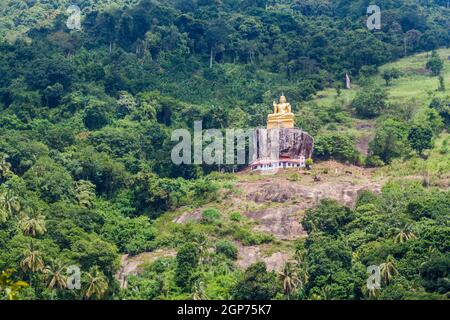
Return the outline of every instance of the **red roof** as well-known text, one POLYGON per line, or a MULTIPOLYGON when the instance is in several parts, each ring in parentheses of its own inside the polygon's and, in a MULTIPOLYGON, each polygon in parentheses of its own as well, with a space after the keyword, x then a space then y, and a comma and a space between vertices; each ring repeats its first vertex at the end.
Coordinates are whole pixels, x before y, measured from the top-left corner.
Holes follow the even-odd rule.
POLYGON ((280 159, 278 160, 259 160, 254 162, 249 165, 251 166, 262 165, 266 164, 283 163, 296 163, 300 164, 305 162, 305 160, 299 159, 280 159))

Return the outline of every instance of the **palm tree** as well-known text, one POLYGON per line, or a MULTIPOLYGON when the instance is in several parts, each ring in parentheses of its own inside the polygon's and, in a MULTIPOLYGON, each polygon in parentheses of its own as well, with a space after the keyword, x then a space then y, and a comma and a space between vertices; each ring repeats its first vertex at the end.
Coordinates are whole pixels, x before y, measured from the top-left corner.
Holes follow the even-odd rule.
POLYGON ((299 268, 298 275, 301 283, 300 287, 302 287, 306 284, 308 283, 309 279, 309 273, 306 265, 304 265, 299 268))
POLYGON ((13 269, 7 269, 9 270, 1 271, 0 274, 0 291, 4 297, 8 300, 17 300, 18 298, 18 294, 22 289, 27 287, 29 286, 26 282, 19 280, 16 281, 11 279, 13 275, 14 271, 13 269))
POLYGON ((47 266, 44 270, 44 274, 46 274, 48 278, 48 283, 47 287, 50 289, 56 288, 59 289, 65 289, 67 286, 67 278, 64 273, 65 267, 60 261, 57 261, 47 266))
POLYGON ((9 215, 8 214, 6 210, 4 210, 0 205, 0 223, 6 222, 7 219, 9 215))
POLYGON ((10 176, 11 176, 12 173, 11 169, 11 165, 8 161, 7 163, 8 156, 7 155, 3 155, 0 159, 0 181, 3 181, 10 176))
POLYGON ((320 291, 320 296, 325 300, 334 300, 334 295, 330 287, 328 286, 324 286, 326 287, 322 287, 320 291))
POLYGON ((389 283, 393 276, 397 275, 399 273, 395 266, 396 262, 395 258, 391 255, 389 255, 386 260, 385 262, 380 265, 380 271, 382 279, 383 279, 385 284, 389 283))
POLYGON ((15 213, 20 211, 21 206, 18 197, 14 195, 11 191, 12 190, 7 189, 6 191, 1 191, 0 194, 0 222, 5 222, 7 218, 15 213))
POLYGON ((88 299, 94 297, 98 299, 102 298, 106 292, 108 288, 108 283, 106 278, 102 272, 98 270, 98 267, 94 267, 96 268, 91 269, 90 273, 86 273, 87 287, 85 291, 85 297, 88 299))
POLYGON ((205 286, 203 281, 197 281, 193 286, 192 300, 207 300, 208 298, 205 291, 205 286))
POLYGON ((403 224, 396 228, 394 230, 396 234, 394 239, 395 243, 402 243, 408 241, 408 240, 417 239, 417 236, 414 234, 413 229, 413 225, 411 224, 403 224))
POLYGON ((25 213, 24 213, 19 221, 19 226, 25 235, 33 236, 40 235, 44 234, 47 231, 45 225, 45 218, 43 215, 34 213, 34 211, 30 210, 29 209, 29 214, 25 213))
POLYGON ((370 298, 375 298, 380 294, 381 290, 377 288, 370 288, 372 289, 368 289, 368 294, 370 298))
POLYGON ((199 263, 202 267, 209 262, 209 256, 210 254, 208 250, 209 246, 209 243, 207 238, 204 234, 198 242, 197 241, 199 256, 199 263))
POLYGON ((304 263, 303 262, 306 260, 306 251, 303 246, 297 245, 294 250, 294 257, 296 261, 299 265, 304 263))
POLYGON ((83 180, 81 180, 76 183, 76 197, 80 205, 86 208, 92 208, 93 202, 95 198, 95 185, 93 184, 89 181, 83 180))
POLYGON ((30 284, 31 286, 32 278, 32 274, 43 269, 45 265, 41 255, 40 251, 36 250, 33 245, 33 242, 31 241, 28 247, 24 252, 23 254, 23 258, 20 264, 22 268, 25 272, 29 270, 29 276, 30 284))
POLYGON ((283 284, 283 288, 286 295, 289 300, 290 296, 297 288, 302 286, 302 283, 295 269, 295 263, 293 262, 286 262, 282 271, 280 273, 279 271, 279 276, 283 284))

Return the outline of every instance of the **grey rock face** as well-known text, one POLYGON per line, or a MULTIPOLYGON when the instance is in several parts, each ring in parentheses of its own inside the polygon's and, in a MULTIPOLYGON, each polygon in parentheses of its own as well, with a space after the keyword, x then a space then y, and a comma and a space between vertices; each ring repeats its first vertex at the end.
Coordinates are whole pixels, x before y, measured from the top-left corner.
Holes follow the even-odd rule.
POLYGON ((252 161, 265 160, 276 160, 284 158, 295 159, 300 159, 301 157, 305 157, 305 159, 312 157, 314 142, 313 138, 308 133, 296 128, 285 128, 273 129, 257 128, 253 135, 253 154, 252 161))
POLYGON ((245 213, 244 215, 259 223, 255 230, 274 235, 277 238, 283 240, 294 240, 301 236, 307 235, 300 223, 300 218, 298 214, 301 210, 301 206, 295 205, 291 205, 289 206, 285 206, 273 208, 269 208, 257 211, 245 213))

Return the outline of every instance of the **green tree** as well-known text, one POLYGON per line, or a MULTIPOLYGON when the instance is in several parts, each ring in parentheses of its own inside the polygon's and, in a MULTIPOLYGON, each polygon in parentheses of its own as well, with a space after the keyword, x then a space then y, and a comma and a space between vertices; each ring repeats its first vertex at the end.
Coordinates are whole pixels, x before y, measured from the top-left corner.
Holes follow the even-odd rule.
POLYGON ((28 271, 29 273, 29 280, 31 286, 32 284, 32 277, 35 272, 39 272, 43 270, 45 265, 41 252, 34 247, 33 242, 32 240, 29 245, 22 255, 22 259, 20 263, 22 270, 26 272, 28 271))
POLYGON ((439 78, 439 82, 438 91, 445 92, 445 83, 444 79, 442 75, 440 75, 439 78))
POLYGON ((323 199, 317 207, 306 210, 306 213, 302 223, 304 227, 308 232, 308 233, 320 231, 325 232, 330 234, 334 234, 338 232, 346 224, 352 220, 354 216, 353 212, 348 208, 339 204, 335 200, 323 199))
POLYGON ((287 297, 288 301, 289 300, 292 293, 298 288, 302 286, 302 282, 296 270, 296 266, 295 263, 291 262, 286 262, 283 268, 283 270, 278 273, 281 281, 282 281, 283 287, 284 292, 287 297))
POLYGON ((358 115, 365 118, 373 118, 380 115, 387 107, 387 91, 380 87, 375 86, 366 88, 358 92, 356 96, 352 102, 352 105, 358 115))
POLYGON ((30 189, 37 191, 42 198, 49 202, 55 202, 62 199, 72 198, 73 194, 73 179, 66 169, 49 158, 45 157, 40 159, 24 174, 23 178, 27 183, 30 189))
POLYGON ((392 255, 389 255, 386 259, 386 261, 381 264, 380 267, 380 272, 382 279, 386 285, 391 281, 393 277, 399 273, 396 266, 397 261, 395 259, 392 255))
POLYGON ((6 299, 9 300, 16 300, 19 298, 20 292, 23 289, 30 286, 25 282, 20 280, 16 280, 12 279, 14 273, 14 269, 9 269, 5 271, 1 271, 0 276, 0 300, 6 299))
POLYGON ((0 182, 4 182, 7 178, 11 176, 13 173, 11 169, 11 164, 7 161, 8 157, 9 156, 3 155, 0 159, 0 182))
POLYGON ((89 181, 83 180, 81 180, 76 182, 76 188, 75 186, 77 200, 80 205, 86 208, 92 208, 93 204, 93 200, 95 199, 95 185, 93 184, 89 181))
POLYGON ((85 298, 89 299, 93 298, 100 299, 105 295, 108 289, 108 284, 107 279, 101 271, 96 267, 92 267, 88 273, 85 273, 85 289, 84 294, 85 298))
POLYGON ((431 70, 432 75, 434 76, 438 76, 441 72, 443 68, 444 65, 442 60, 440 58, 436 51, 433 51, 431 56, 429 60, 427 61, 426 66, 427 69, 431 70))
POLYGON ((203 281, 198 281, 194 283, 192 290, 192 299, 195 300, 206 300, 208 299, 207 295, 205 291, 205 285, 203 281))
POLYGON ((271 300, 281 289, 280 284, 275 273, 267 271, 266 266, 264 262, 258 262, 248 267, 241 278, 233 289, 232 294, 234 299, 243 300, 271 300))
POLYGON ((428 127, 421 125, 416 125, 411 127, 408 135, 408 139, 413 149, 417 151, 420 155, 424 150, 433 148, 432 140, 433 138, 433 131, 428 127))
POLYGON ((403 223, 398 227, 397 227, 393 230, 395 234, 394 241, 397 243, 402 243, 409 240, 416 239, 418 238, 414 232, 414 228, 412 224, 408 223, 403 223))
POLYGON ((382 76, 386 83, 386 86, 389 86, 392 79, 396 79, 400 77, 400 72, 398 69, 392 68, 393 69, 383 71, 382 76))
POLYGON ((189 289, 193 283, 194 279, 193 278, 194 274, 199 263, 199 252, 198 248, 195 244, 191 243, 187 243, 181 247, 178 251, 176 256, 177 266, 175 272, 175 280, 177 285, 185 290, 189 289))
POLYGON ((23 213, 20 219, 18 224, 24 235, 33 236, 39 235, 43 235, 46 231, 46 225, 45 218, 42 214, 36 213, 33 209, 29 209, 23 213))
POLYGON ((18 197, 14 195, 14 193, 9 189, 4 190, 0 189, 0 223, 6 221, 8 217, 9 217, 16 213, 20 212, 21 208, 21 205, 18 197))
POLYGON ((61 261, 56 261, 46 266, 43 272, 47 277, 48 284, 47 285, 48 288, 53 289, 55 288, 61 290, 66 288, 67 286, 67 278, 65 274, 65 268, 66 268, 62 263, 61 261))
POLYGON ((409 144, 407 138, 408 132, 406 127, 403 123, 393 119, 387 119, 381 123, 381 124, 378 128, 374 138, 369 145, 369 154, 373 156, 379 156, 385 163, 389 163, 392 159, 403 156, 408 154, 409 150, 409 144))
POLYGON ((227 240, 222 240, 216 243, 216 248, 215 250, 217 254, 222 254, 228 258, 234 260, 236 260, 238 256, 238 251, 235 245, 231 242, 227 240))
POLYGON ((314 148, 314 153, 315 157, 326 160, 327 159, 334 159, 342 161, 348 161, 352 163, 356 163, 359 158, 359 153, 355 146, 354 139, 350 135, 334 132, 317 135, 314 148))

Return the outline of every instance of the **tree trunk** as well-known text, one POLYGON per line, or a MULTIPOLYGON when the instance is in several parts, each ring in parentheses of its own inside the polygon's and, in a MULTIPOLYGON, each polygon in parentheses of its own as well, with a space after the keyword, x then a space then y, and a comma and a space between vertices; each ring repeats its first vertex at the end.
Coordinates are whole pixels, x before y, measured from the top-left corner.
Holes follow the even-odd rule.
POLYGON ((213 47, 211 47, 210 52, 210 63, 209 67, 212 68, 213 60, 213 47))
POLYGON ((408 55, 407 54, 407 39, 405 35, 404 40, 404 56, 408 55))

